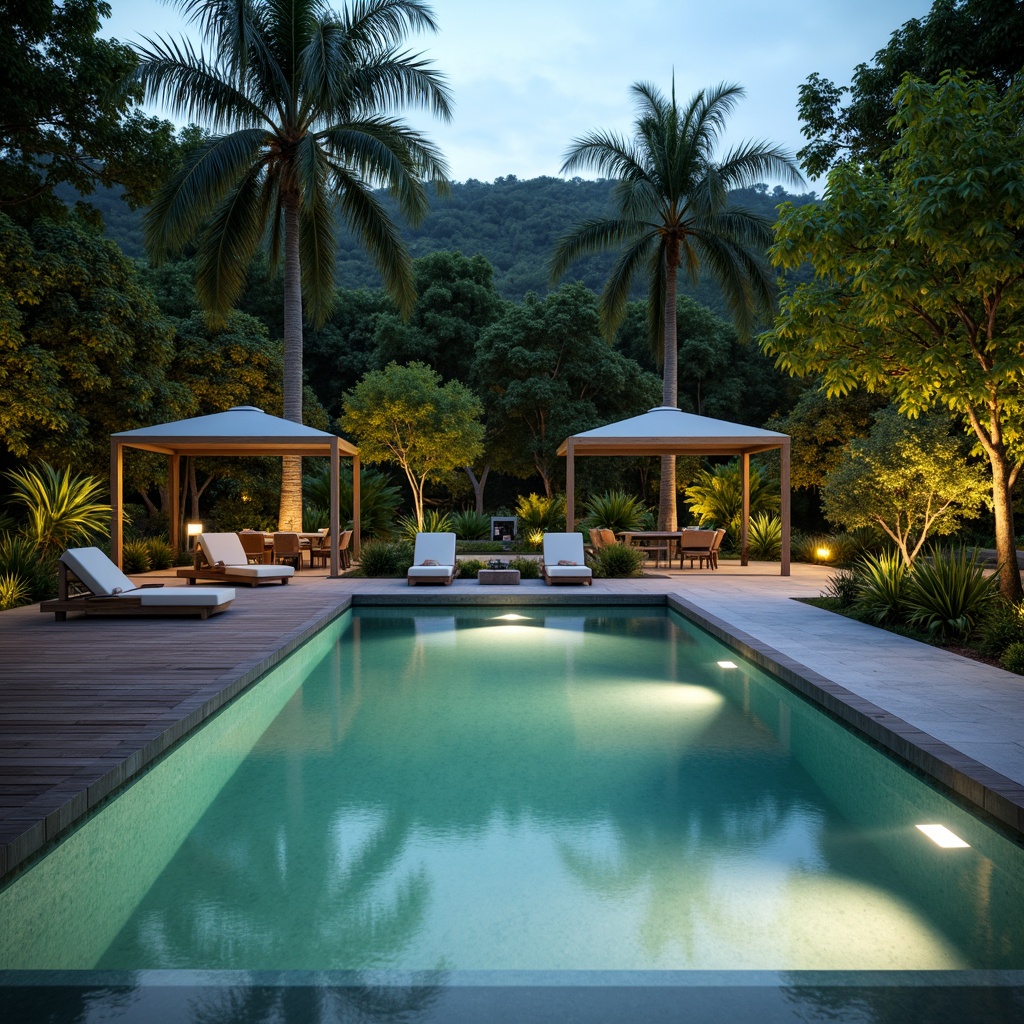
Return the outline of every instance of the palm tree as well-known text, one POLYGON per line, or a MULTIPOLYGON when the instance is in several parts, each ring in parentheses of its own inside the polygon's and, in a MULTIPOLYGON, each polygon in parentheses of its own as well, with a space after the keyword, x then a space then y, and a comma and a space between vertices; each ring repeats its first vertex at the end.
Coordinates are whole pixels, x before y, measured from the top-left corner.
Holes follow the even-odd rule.
MULTIPOLYGON (((189 41, 145 40, 134 77, 150 98, 211 131, 163 185, 145 219, 146 245, 157 263, 198 237, 196 292, 213 317, 223 317, 241 294, 251 260, 266 239, 275 266, 284 252, 284 417, 302 422, 302 332, 303 298, 310 321, 320 325, 329 314, 335 294, 336 213, 359 236, 401 311, 407 315, 416 300, 411 260, 385 207, 374 193, 375 187, 388 187, 403 217, 417 224, 428 210, 426 180, 445 188, 448 170, 438 150, 422 135, 391 114, 402 105, 417 104, 449 120, 451 98, 441 76, 418 55, 398 49, 406 31, 437 29, 431 9, 421 0, 353 0, 338 13, 324 0, 175 0, 202 36, 198 52, 189 41)), ((280 528, 301 530, 301 459, 284 459, 280 528)))
MULTIPOLYGON (((632 140, 597 130, 573 141, 560 172, 565 174, 588 168, 618 181, 613 194, 617 217, 590 221, 558 240, 551 262, 552 279, 557 281, 578 256, 610 248, 622 249, 601 296, 600 311, 605 332, 610 341, 622 320, 634 278, 642 272, 648 279, 648 323, 652 349, 663 366, 663 406, 678 406, 677 279, 681 265, 694 284, 706 269, 722 289, 741 336, 748 336, 759 311, 771 309, 774 301, 773 278, 762 256, 772 237, 771 223, 751 212, 729 204, 729 190, 749 186, 773 176, 800 186, 804 181, 793 158, 781 149, 763 142, 744 142, 716 162, 715 152, 727 116, 744 92, 739 86, 726 84, 696 94, 684 108, 676 104, 674 81, 670 100, 648 83, 635 83, 631 89, 640 107, 632 140)), ((659 529, 676 529, 675 456, 663 456, 659 508, 659 529)))

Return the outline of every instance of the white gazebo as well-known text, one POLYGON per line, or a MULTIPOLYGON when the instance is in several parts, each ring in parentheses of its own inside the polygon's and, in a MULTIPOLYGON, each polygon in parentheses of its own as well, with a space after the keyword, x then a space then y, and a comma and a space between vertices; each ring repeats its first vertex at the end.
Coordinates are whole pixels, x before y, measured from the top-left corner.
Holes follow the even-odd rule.
POLYGON ((676 407, 653 408, 644 414, 576 434, 564 440, 557 452, 567 458, 566 479, 566 522, 570 530, 575 517, 575 457, 585 455, 627 456, 650 455, 723 455, 740 457, 743 500, 741 523, 741 565, 748 563, 749 489, 750 455, 780 448, 781 460, 781 524, 782 528, 781 575, 790 576, 791 509, 790 494, 790 437, 784 434, 683 412, 676 407))
POLYGON ((176 550, 179 546, 179 459, 183 456, 321 456, 330 458, 331 490, 330 526, 330 576, 338 577, 340 565, 339 550, 340 518, 338 502, 341 455, 353 458, 353 547, 358 553, 360 537, 360 465, 358 449, 336 435, 271 415, 251 406, 239 406, 220 413, 197 417, 111 434, 110 480, 112 515, 111 538, 111 556, 118 566, 122 566, 123 544, 123 449, 135 448, 168 456, 168 488, 171 500, 170 543, 176 550))

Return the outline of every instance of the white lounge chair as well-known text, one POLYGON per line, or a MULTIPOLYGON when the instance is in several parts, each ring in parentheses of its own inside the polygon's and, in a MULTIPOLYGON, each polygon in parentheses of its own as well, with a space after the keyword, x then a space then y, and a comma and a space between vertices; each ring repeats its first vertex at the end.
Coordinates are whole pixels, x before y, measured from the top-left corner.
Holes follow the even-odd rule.
POLYGON ((582 533, 572 533, 545 533, 543 539, 542 576, 548 585, 559 584, 592 584, 592 571, 585 563, 582 533))
POLYGON ((407 581, 410 586, 422 583, 442 583, 449 586, 453 581, 456 573, 456 534, 452 532, 418 533, 415 540, 414 563, 408 570, 407 581))
POLYGON ((233 588, 192 588, 180 587, 164 588, 162 584, 136 585, 97 547, 67 549, 60 557, 58 573, 58 599, 41 602, 40 611, 54 613, 56 621, 65 621, 68 612, 109 615, 196 615, 203 619, 226 609, 236 597, 233 588))
POLYGON ((199 579, 223 581, 241 585, 257 586, 263 583, 279 582, 286 585, 295 571, 291 566, 251 564, 239 538, 236 533, 203 533, 197 539, 193 569, 183 568, 177 570, 177 575, 188 580, 191 586, 199 579))

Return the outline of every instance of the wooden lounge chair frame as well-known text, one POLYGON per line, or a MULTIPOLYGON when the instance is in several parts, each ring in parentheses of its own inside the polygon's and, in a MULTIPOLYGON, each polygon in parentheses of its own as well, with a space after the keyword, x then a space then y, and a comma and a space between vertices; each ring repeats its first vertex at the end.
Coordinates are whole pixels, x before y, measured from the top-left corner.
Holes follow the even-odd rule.
MULTIPOLYGON (((58 564, 58 598, 40 602, 40 612, 53 613, 56 621, 66 621, 68 612, 74 613, 128 617, 152 616, 197 617, 204 620, 227 609, 235 598, 234 590, 229 588, 204 588, 203 592, 192 591, 181 596, 188 599, 180 604, 162 602, 157 605, 145 603, 145 593, 165 587, 162 583, 143 584, 137 587, 124 577, 128 584, 128 588, 117 587, 114 594, 96 594, 62 559, 58 564), (197 604, 194 599, 208 592, 217 603, 213 604, 197 604)), ((78 549, 95 551, 100 554, 99 549, 78 549)), ((173 587, 165 592, 172 595, 173 587)), ((112 570, 117 567, 110 563, 112 570)))

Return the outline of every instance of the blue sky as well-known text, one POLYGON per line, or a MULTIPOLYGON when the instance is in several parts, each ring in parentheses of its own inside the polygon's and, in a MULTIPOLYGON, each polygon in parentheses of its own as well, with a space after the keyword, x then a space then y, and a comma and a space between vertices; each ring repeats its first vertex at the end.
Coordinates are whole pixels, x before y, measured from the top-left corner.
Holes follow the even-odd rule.
MULTIPOLYGON (((869 61, 904 21, 927 14, 932 0, 822 0, 818 3, 672 0, 434 0, 432 6, 441 28, 437 35, 410 38, 410 49, 424 52, 447 77, 456 101, 454 122, 446 126, 421 114, 407 114, 409 120, 428 131, 445 152, 454 180, 489 180, 510 174, 523 178, 557 174, 565 151, 574 137, 596 128, 628 132, 634 115, 629 86, 637 80, 650 81, 667 93, 674 72, 678 98, 686 99, 699 89, 727 80, 744 86, 747 94, 734 111, 724 138, 727 146, 748 139, 765 139, 795 152, 803 143, 796 108, 799 87, 813 71, 846 85, 856 64, 869 61)), ((187 27, 173 0, 111 0, 112 15, 100 32, 131 43, 152 34, 184 35, 187 27)))

